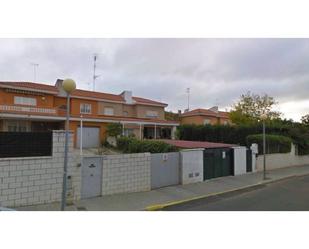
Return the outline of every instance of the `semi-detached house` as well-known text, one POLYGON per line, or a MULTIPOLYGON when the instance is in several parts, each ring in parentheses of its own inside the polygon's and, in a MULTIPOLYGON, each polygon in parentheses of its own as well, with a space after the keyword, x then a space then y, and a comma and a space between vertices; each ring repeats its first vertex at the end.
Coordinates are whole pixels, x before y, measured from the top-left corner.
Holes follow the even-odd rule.
MULTIPOLYGON (((134 134, 137 138, 155 139, 153 138, 168 139, 173 138, 178 122, 165 120, 165 108, 168 104, 144 98, 132 96, 132 91, 125 91, 118 95, 114 94, 77 89, 72 92, 70 101, 70 128, 74 133, 74 144, 78 148, 80 139, 80 126, 82 120, 83 128, 83 147, 93 147, 97 146, 107 138, 106 127, 108 123, 121 123, 123 128, 123 135, 134 134)), ((0 82, 0 131, 40 131, 64 129, 65 125, 66 105, 66 95, 62 88, 62 80, 58 79, 55 85, 51 85, 26 82, 0 82)))

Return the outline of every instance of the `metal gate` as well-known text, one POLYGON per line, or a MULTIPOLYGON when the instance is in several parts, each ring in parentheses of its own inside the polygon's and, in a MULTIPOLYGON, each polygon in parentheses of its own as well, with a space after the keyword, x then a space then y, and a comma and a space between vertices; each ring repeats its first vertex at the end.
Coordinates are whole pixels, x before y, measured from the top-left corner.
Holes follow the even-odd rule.
MULTIPOLYGON (((99 131, 100 133, 100 128, 96 127, 83 127, 82 130, 82 138, 83 148, 91 148, 98 147, 100 144, 100 136, 99 131)), ((81 129, 80 126, 77 130, 77 141, 76 145, 78 149, 80 146, 81 133, 81 129)))
POLYGON ((179 184, 180 180, 180 169, 179 171, 180 165, 179 159, 180 157, 180 153, 176 152, 171 152, 173 153, 165 153, 151 154, 151 188, 153 189, 162 187, 166 186, 175 185, 179 184))
POLYGON ((252 172, 252 150, 248 148, 247 147, 246 154, 246 171, 248 172, 252 172))
POLYGON ((87 198, 96 197, 101 195, 102 185, 102 158, 100 157, 84 157, 82 160, 82 179, 81 194, 81 198, 87 198))
POLYGON ((220 177, 225 176, 233 175, 234 171, 233 158, 233 150, 229 148, 221 148, 219 149, 206 149, 204 152, 204 180, 220 177))

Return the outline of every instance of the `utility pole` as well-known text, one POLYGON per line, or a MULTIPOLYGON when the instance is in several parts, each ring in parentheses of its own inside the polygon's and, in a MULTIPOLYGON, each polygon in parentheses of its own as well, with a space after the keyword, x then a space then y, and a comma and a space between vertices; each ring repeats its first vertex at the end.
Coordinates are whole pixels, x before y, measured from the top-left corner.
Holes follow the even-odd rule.
POLYGON ((29 63, 33 66, 34 72, 34 81, 32 82, 36 82, 36 68, 40 65, 37 63, 29 63))
POLYGON ((187 109, 189 112, 190 106, 190 88, 188 88, 186 89, 187 95, 187 109))
POLYGON ((93 68, 93 91, 95 91, 95 82, 96 78, 100 77, 98 76, 100 75, 96 75, 96 63, 98 56, 99 55, 95 54, 93 56, 94 63, 93 68))

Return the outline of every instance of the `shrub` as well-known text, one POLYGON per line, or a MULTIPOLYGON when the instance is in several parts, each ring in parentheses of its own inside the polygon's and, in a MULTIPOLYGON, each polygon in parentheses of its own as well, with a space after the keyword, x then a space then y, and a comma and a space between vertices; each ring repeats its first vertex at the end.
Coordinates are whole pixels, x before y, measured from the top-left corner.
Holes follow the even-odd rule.
POLYGON ((121 135, 122 131, 122 125, 119 123, 109 123, 108 125, 107 123, 107 128, 106 132, 109 136, 114 137, 119 137, 117 136, 121 135))
POLYGON ((117 148, 125 153, 141 153, 145 152, 156 153, 161 153, 174 152, 179 150, 174 146, 165 143, 161 141, 151 140, 138 140, 134 138, 125 137, 121 137, 117 139, 117 148))
MULTIPOLYGON (((288 137, 279 135, 268 135, 267 133, 266 138, 266 154, 277 153, 289 153, 291 150, 292 139, 288 137)), ((256 135, 251 135, 247 136, 246 141, 247 139, 247 145, 249 146, 253 143, 254 143, 258 144, 259 150, 259 154, 263 154, 263 134, 254 134, 256 135)))

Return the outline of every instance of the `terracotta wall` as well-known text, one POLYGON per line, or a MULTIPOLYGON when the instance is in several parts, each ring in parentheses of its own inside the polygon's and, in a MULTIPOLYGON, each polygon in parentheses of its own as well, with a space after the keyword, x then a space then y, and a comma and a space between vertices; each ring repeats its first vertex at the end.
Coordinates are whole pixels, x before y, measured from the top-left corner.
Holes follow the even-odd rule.
POLYGON ((158 119, 164 120, 165 118, 164 107, 149 106, 145 105, 137 105, 136 108, 137 117, 140 118, 146 118, 146 112, 149 111, 157 111, 158 113, 158 119))
POLYGON ((53 95, 43 94, 45 95, 37 95, 18 93, 7 92, 3 89, 0 89, 0 104, 5 105, 14 105, 14 96, 26 97, 31 98, 35 98, 37 103, 37 106, 35 107, 49 108, 53 108, 54 106, 54 99, 53 95))
POLYGON ((74 115, 79 115, 77 116, 83 115, 85 117, 89 116, 89 117, 93 115, 97 115, 98 113, 98 102, 96 101, 83 99, 73 98, 71 100, 71 114, 74 115), (81 114, 80 111, 80 105, 82 104, 91 104, 91 114, 81 114))
POLYGON ((208 117, 206 117, 208 116, 191 116, 187 117, 181 117, 181 124, 192 124, 203 125, 205 119, 209 119, 210 120, 210 124, 214 125, 217 124, 224 124, 224 121, 228 121, 226 122, 231 123, 229 119, 227 118, 208 117))
POLYGON ((122 108, 122 104, 120 103, 112 103, 100 101, 98 103, 98 110, 97 114, 102 115, 104 115, 104 109, 105 107, 109 108, 113 108, 114 110, 114 115, 117 116, 123 116, 122 108))
POLYGON ((192 124, 203 125, 206 118, 210 120, 210 124, 212 124, 213 125, 218 123, 218 119, 215 117, 198 116, 192 116, 188 117, 181 117, 181 124, 192 124))

